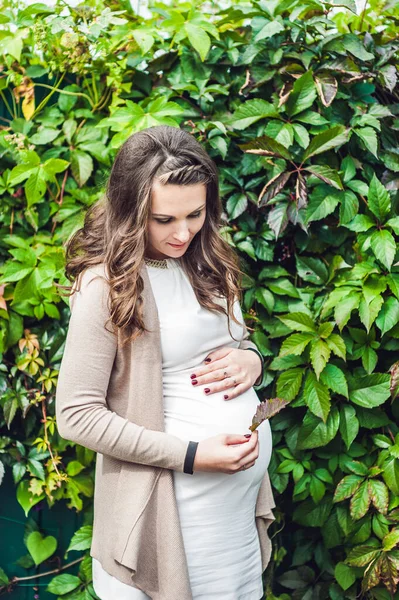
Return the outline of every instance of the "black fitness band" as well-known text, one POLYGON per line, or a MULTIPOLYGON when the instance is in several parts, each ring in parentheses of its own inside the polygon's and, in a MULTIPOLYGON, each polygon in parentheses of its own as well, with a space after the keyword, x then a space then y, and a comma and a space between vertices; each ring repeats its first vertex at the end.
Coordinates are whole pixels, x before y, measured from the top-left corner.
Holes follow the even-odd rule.
POLYGON ((253 348, 246 348, 246 350, 250 350, 256 353, 259 357, 261 361, 261 369, 260 382, 258 385, 263 381, 264 367, 264 359, 260 352, 257 350, 253 348))
POLYGON ((188 446, 184 463, 184 473, 191 474, 193 474, 193 466, 196 453, 199 442, 191 441, 190 441, 188 446))

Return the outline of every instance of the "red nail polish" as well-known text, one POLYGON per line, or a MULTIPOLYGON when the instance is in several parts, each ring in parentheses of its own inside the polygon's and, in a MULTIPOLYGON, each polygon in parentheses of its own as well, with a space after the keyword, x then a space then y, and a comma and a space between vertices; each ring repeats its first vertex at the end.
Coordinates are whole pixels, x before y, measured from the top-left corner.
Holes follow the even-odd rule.
POLYGON ((194 375, 193 373, 190 377, 192 378, 190 379, 195 379, 196 377, 195 373, 194 375))
POLYGON ((224 395, 224 398, 225 400, 228 399, 228 395, 224 395))
POLYGON ((206 358, 205 361, 207 363, 211 361, 211 359, 210 358, 206 358))
POLYGON ((197 385, 198 381, 196 380, 192 380, 192 385, 197 385))
POLYGON ((244 434, 244 437, 249 438, 251 437, 251 434, 244 434))
POLYGON ((210 389, 209 388, 205 388, 204 392, 205 390, 205 393, 209 393, 210 391, 210 389))

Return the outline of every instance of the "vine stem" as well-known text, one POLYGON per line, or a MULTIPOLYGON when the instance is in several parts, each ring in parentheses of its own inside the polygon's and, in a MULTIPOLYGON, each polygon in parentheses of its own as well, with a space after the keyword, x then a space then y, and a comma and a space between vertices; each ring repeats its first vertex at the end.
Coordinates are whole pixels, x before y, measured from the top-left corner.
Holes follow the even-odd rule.
POLYGON ((42 101, 38 106, 33 113, 31 117, 32 121, 47 103, 53 94, 57 91, 59 86, 63 80, 67 72, 63 72, 59 80, 54 87, 50 86, 47 86, 47 84, 41 84, 37 83, 34 85, 40 86, 47 87, 52 90, 42 101))
POLYGON ((14 576, 9 582, 6 586, 0 586, 0 591, 4 590, 8 585, 28 580, 35 579, 39 577, 42 577, 57 573, 66 569, 82 561, 83 561, 84 557, 81 557, 61 567, 46 572, 33 575, 29 576, 21 577, 14 576))
MULTIPOLYGON (((56 91, 61 94, 76 96, 80 96, 86 98, 90 104, 90 105, 93 109, 94 105, 90 97, 87 95, 81 92, 73 92, 65 90, 61 90, 56 87, 51 86, 46 84, 36 83, 35 82, 35 86, 38 86, 53 90, 53 93, 56 91)), ((44 100, 48 101, 47 100, 52 94, 49 94, 44 100)), ((58 84, 57 85, 61 84, 61 79, 58 84)))
POLYGON ((15 115, 14 115, 12 110, 8 102, 7 101, 3 91, 1 89, 0 92, 1 97, 11 116, 14 118, 17 116, 15 115))

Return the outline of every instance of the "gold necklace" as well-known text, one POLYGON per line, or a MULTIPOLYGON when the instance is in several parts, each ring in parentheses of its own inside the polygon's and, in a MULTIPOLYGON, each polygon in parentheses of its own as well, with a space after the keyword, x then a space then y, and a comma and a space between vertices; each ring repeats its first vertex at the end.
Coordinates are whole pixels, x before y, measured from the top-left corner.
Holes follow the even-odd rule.
POLYGON ((144 257, 145 263, 149 266, 165 269, 168 268, 167 259, 153 259, 146 257, 144 257))

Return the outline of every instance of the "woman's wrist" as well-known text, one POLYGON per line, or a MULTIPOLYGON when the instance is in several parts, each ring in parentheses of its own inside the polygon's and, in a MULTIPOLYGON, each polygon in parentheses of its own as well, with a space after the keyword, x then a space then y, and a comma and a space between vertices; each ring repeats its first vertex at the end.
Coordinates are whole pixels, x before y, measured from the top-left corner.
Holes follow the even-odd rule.
POLYGON ((259 376, 255 382, 254 385, 260 385, 263 379, 264 367, 264 359, 259 350, 252 348, 248 348, 245 350, 249 350, 257 354, 260 360, 261 364, 261 372, 259 376))
POLYGON ((191 441, 190 441, 188 445, 185 459, 184 464, 184 473, 191 474, 193 474, 193 467, 196 453, 199 442, 191 441))

